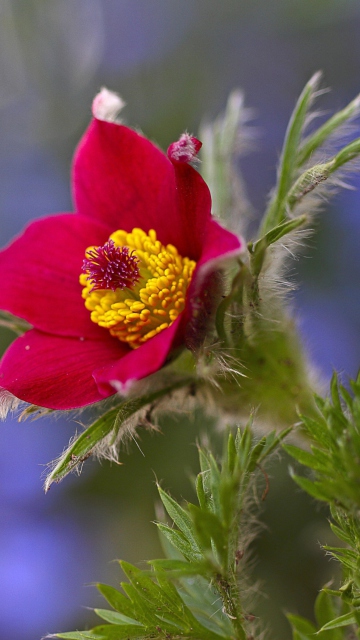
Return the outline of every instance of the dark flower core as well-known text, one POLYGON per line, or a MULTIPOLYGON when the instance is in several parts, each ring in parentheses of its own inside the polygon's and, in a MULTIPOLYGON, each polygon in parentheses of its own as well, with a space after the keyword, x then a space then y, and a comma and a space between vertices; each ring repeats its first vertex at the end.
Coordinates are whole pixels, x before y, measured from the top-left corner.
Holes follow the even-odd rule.
POLYGON ((120 289, 131 288, 140 280, 140 271, 138 266, 140 261, 136 255, 126 246, 119 247, 115 245, 114 241, 110 238, 104 245, 90 249, 86 252, 87 258, 83 260, 82 271, 88 276, 87 279, 92 286, 91 291, 109 289, 113 290, 120 289))

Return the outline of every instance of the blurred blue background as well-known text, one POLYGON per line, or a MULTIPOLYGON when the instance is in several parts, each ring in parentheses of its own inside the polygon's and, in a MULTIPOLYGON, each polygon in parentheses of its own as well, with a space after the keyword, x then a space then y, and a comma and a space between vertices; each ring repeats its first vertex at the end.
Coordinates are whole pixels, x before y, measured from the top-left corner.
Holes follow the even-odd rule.
MULTIPOLYGON (((188 0, 0 0, 0 245, 4 245, 27 221, 51 213, 72 210, 69 175, 72 151, 89 121, 92 97, 104 85, 121 93, 127 104, 124 114, 128 122, 165 147, 185 130, 196 132, 202 119, 213 117, 224 108, 228 94, 235 86, 244 89, 247 107, 253 107, 258 134, 254 151, 240 162, 254 209, 259 216, 272 185, 286 125, 297 96, 313 72, 322 68, 326 84, 334 89, 322 97, 321 107, 330 112, 347 104, 360 90, 360 3, 356 0, 188 0)), ((20 423, 10 419, 0 429, 0 640, 37 640, 46 633, 83 627, 96 621, 92 613, 83 607, 101 605, 94 588, 83 586, 95 581, 116 583, 120 572, 112 560, 119 556, 135 563, 160 554, 154 525, 155 475, 177 496, 192 497, 186 475, 197 470, 195 441, 198 433, 211 429, 211 420, 198 413, 187 420, 164 420, 163 435, 141 437, 144 457, 134 445, 122 468, 88 462, 81 477, 69 479, 45 496, 41 488, 44 465, 62 451, 76 428, 76 423, 63 420, 20 423)), ((359 238, 360 232, 360 177, 350 180, 357 189, 336 195, 316 222, 316 233, 299 262, 294 263, 294 275, 300 282, 294 303, 310 355, 326 381, 334 368, 355 376, 360 360, 359 238)), ((255 548, 260 557, 253 573, 263 582, 254 611, 271 618, 270 638, 291 636, 282 610, 311 615, 314 593, 328 578, 331 570, 316 541, 328 541, 325 515, 287 482, 287 461, 275 461, 264 517, 268 529, 263 531, 255 548)), ((4 349, 12 337, 3 329, 0 335, 0 350, 4 349)))

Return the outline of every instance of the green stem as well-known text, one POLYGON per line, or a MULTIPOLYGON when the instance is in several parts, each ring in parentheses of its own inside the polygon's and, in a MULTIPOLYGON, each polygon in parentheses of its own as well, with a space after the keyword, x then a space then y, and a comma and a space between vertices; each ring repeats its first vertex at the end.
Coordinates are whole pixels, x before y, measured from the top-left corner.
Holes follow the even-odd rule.
POLYGON ((240 602, 240 595, 236 577, 232 571, 226 578, 219 575, 216 579, 216 587, 221 596, 224 606, 223 610, 229 618, 235 631, 235 636, 236 640, 246 640, 247 636, 242 623, 244 616, 240 602))

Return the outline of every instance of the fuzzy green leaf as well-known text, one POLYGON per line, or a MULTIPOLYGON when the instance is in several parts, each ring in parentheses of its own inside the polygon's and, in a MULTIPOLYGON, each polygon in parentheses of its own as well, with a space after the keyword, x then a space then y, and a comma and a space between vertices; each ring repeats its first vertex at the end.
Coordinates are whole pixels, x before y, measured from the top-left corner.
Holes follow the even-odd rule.
POLYGON ((247 471, 250 473, 254 471, 263 452, 266 444, 266 437, 264 436, 253 448, 249 457, 247 467, 247 471))
MULTIPOLYGON (((321 627, 336 618, 338 613, 334 605, 334 598, 329 594, 322 590, 318 595, 315 602, 315 613, 317 624, 321 627)), ((343 634, 336 629, 326 631, 320 636, 326 640, 343 640, 343 634)))
POLYGON ((235 441, 238 454, 238 458, 240 463, 240 467, 244 472, 247 467, 247 465, 252 443, 251 423, 249 422, 246 426, 242 433, 240 429, 238 429, 235 441))
POLYGON ((334 534, 346 544, 351 545, 352 541, 349 535, 347 534, 339 527, 330 522, 330 527, 334 534))
POLYGON ((331 621, 326 623, 318 632, 319 633, 325 631, 342 627, 358 623, 357 622, 356 617, 354 612, 349 612, 331 621))
POLYGON ((293 636, 294 640, 313 640, 314 634, 316 630, 315 626, 311 622, 306 619, 302 617, 297 615, 287 614, 287 618, 292 626, 293 632, 293 636))
POLYGON ((146 601, 147 605, 156 606, 162 605, 166 600, 162 591, 156 583, 152 579, 149 573, 141 570, 127 562, 121 561, 120 563, 121 567, 133 586, 140 595, 143 600, 146 601))
POLYGON ((254 276, 259 276, 263 265, 266 252, 269 246, 270 246, 286 235, 305 225, 308 219, 306 215, 301 215, 301 216, 288 220, 277 225, 254 243, 249 243, 248 246, 251 257, 251 271, 254 276))
POLYGON ((224 561, 224 553, 226 553, 227 545, 227 537, 221 522, 216 514, 201 509, 195 505, 189 505, 189 510, 192 516, 195 526, 197 535, 202 544, 205 549, 210 549, 212 539, 221 558, 224 561))
POLYGON ((47 476, 44 487, 46 493, 54 482, 58 482, 65 477, 78 466, 84 462, 96 444, 109 434, 113 428, 115 419, 120 407, 117 407, 110 410, 98 419, 76 439, 60 458, 52 472, 47 476))
POLYGON ((350 119, 359 114, 360 106, 360 96, 357 96, 353 101, 342 110, 338 112, 331 117, 302 143, 297 160, 298 166, 300 166, 306 162, 316 150, 324 144, 328 138, 336 132, 336 130, 350 119))
POLYGON ((229 474, 233 474, 235 469, 237 458, 237 454, 235 440, 232 433, 230 432, 227 440, 226 463, 229 474))
POLYGON ((91 631, 78 631, 76 632, 64 632, 66 633, 55 634, 55 637, 68 640, 103 640, 104 636, 96 634, 95 634, 91 631))
POLYGON ((209 502, 208 497, 205 491, 203 478, 203 474, 201 473, 197 475, 195 483, 197 497, 201 508, 206 510, 209 506, 209 502))
POLYGON ((190 561, 194 561, 197 562, 202 560, 203 556, 201 552, 199 552, 197 543, 195 548, 191 545, 181 531, 176 530, 162 523, 156 523, 159 530, 174 547, 186 558, 190 561))
POLYGON ((189 381, 185 379, 181 381, 152 393, 133 399, 124 402, 111 409, 99 418, 74 441, 60 457, 51 473, 47 477, 44 486, 46 493, 53 483, 57 483, 87 459, 96 445, 107 436, 114 429, 116 433, 126 421, 144 407, 177 388, 186 385, 189 381))
POLYGON ((145 636, 146 631, 141 626, 137 625, 111 625, 102 625, 95 627, 92 631, 94 635, 88 637, 103 640, 125 640, 129 638, 140 638, 145 636))
POLYGON ((285 215, 285 206, 286 196, 293 180, 297 166, 297 155, 308 111, 312 103, 321 75, 320 73, 316 73, 306 85, 298 100, 288 126, 282 151, 278 173, 278 182, 276 190, 263 220, 261 235, 264 235, 274 227, 284 221, 285 215))
POLYGON ((239 131, 245 120, 244 100, 241 91, 235 90, 229 96, 225 112, 212 123, 202 125, 199 132, 203 145, 201 152, 201 172, 211 192, 214 210, 218 216, 225 216, 238 202, 239 188, 243 186, 238 176, 238 171, 233 171, 233 163, 238 151, 238 137, 239 131))
POLYGON ((116 611, 132 620, 136 620, 134 608, 131 601, 116 589, 111 586, 99 583, 96 586, 100 592, 105 598, 107 601, 116 611))
POLYGON ((310 453, 293 445, 283 445, 284 450, 295 459, 302 464, 312 469, 320 471, 327 471, 329 468, 324 466, 323 462, 319 461, 316 456, 316 449, 313 454, 310 453))
POLYGON ((180 530, 191 545, 192 549, 196 552, 201 553, 194 534, 194 525, 188 513, 158 485, 158 491, 162 502, 168 514, 180 530))
POLYGON ((148 561, 154 568, 156 572, 159 570, 166 570, 168 575, 177 577, 195 575, 202 575, 206 576, 209 572, 209 566, 205 563, 198 563, 172 559, 157 559, 157 560, 148 561))
POLYGON ((332 496, 327 493, 324 488, 321 484, 314 482, 307 478, 302 477, 292 474, 292 477, 297 484, 310 495, 315 498, 321 501, 327 501, 331 500, 332 496))
POLYGON ((267 436, 265 445, 263 450, 258 460, 258 463, 262 463, 279 445, 284 439, 293 429, 293 427, 288 427, 284 429, 279 433, 275 432, 272 432, 267 436))
POLYGON ((123 625, 123 624, 127 625, 132 624, 130 625, 138 624, 140 627, 140 623, 136 622, 133 618, 129 618, 125 616, 118 612, 109 610, 96 608, 94 610, 97 615, 101 618, 107 622, 111 624, 119 624, 123 625))
POLYGON ((140 623, 145 627, 147 627, 152 624, 153 618, 151 607, 145 600, 142 596, 134 586, 133 584, 129 583, 122 582, 121 586, 124 592, 128 598, 131 602, 134 609, 135 617, 136 621, 140 623))

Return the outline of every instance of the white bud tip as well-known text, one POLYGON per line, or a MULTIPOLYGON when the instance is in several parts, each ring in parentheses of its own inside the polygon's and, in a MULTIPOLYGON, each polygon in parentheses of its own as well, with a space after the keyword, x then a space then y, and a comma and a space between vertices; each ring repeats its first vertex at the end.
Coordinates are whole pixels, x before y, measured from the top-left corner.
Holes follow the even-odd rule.
POLYGON ((105 88, 102 88, 100 92, 95 97, 92 104, 92 114, 96 119, 109 122, 119 122, 118 117, 119 113, 125 105, 125 103, 118 94, 105 88))
POLYGON ((137 381, 136 379, 129 379, 124 383, 118 380, 111 380, 110 383, 112 387, 116 390, 116 392, 122 396, 126 397, 129 393, 131 390, 133 386, 137 381))

